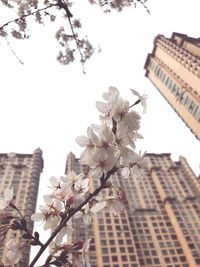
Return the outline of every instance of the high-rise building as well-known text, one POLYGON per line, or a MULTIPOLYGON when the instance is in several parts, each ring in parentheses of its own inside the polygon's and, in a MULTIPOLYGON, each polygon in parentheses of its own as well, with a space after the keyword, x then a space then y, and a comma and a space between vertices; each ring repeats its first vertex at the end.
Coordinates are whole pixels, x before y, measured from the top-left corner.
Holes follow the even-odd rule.
POLYGON ((195 135, 200 140, 200 38, 196 39, 180 33, 173 33, 171 38, 167 38, 162 35, 157 35, 154 41, 154 45, 152 53, 148 54, 145 65, 146 75, 182 119, 195 135))
MULTIPOLYGON (((35 211, 38 191, 40 175, 43 169, 43 163, 42 152, 40 148, 38 148, 31 154, 17 154, 19 153, 0 154, 0 193, 2 193, 5 188, 14 188, 14 202, 16 206, 22 214, 26 218, 27 222, 28 229, 32 232, 33 228, 33 221, 29 218, 35 211)), ((19 234, 17 234, 11 230, 9 230, 4 241, 0 241, 0 258, 4 261, 6 254, 6 250, 5 243, 12 238, 17 238, 19 234)), ((23 250, 23 258, 21 262, 15 266, 19 267, 27 267, 29 262, 30 246, 26 246, 23 250)), ((6 225, 6 220, 1 222, 6 225)), ((11 213, 12 211, 11 207, 10 209, 11 213)))
MULTIPOLYGON (((92 267, 200 267, 200 211, 199 207, 200 201, 200 181, 193 172, 184 157, 180 156, 179 161, 175 162, 172 160, 170 154, 156 154, 150 153, 148 156, 150 160, 149 164, 144 170, 144 174, 143 178, 139 178, 131 176, 127 179, 122 178, 120 171, 116 172, 111 178, 112 183, 121 187, 127 197, 127 206, 123 213, 116 217, 109 209, 100 210, 93 218, 92 224, 88 226, 84 225, 81 219, 74 219, 74 236, 75 240, 92 238, 92 245, 90 251, 90 258, 92 267)), ((66 173, 74 170, 76 173, 83 172, 87 175, 89 169, 85 166, 81 166, 78 159, 71 153, 67 156, 66 173)), ((98 186, 99 180, 94 179, 89 175, 92 187, 98 186)))

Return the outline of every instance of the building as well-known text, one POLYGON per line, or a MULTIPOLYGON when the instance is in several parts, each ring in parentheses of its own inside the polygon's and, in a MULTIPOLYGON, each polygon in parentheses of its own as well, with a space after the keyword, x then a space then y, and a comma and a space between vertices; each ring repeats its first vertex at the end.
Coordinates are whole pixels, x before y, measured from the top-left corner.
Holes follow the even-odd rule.
MULTIPOLYGON (((107 209, 102 210, 95 215, 93 219, 92 224, 87 227, 82 223, 81 219, 74 219, 74 240, 92 238, 93 242, 90 251, 91 267, 200 267, 200 211, 199 207, 200 201, 200 180, 195 175, 188 164, 185 158, 180 156, 179 161, 175 162, 171 159, 170 154, 147 154, 150 159, 149 165, 144 171, 144 177, 141 179, 131 176, 127 179, 122 178, 120 172, 115 173, 111 178, 112 182, 122 188, 126 194, 127 198, 127 209, 119 216, 115 216, 107 209)), ((87 166, 81 166, 78 159, 71 153, 67 156, 66 173, 74 170, 76 173, 83 172, 87 175, 88 170, 87 166)), ((89 175, 93 187, 98 186, 99 180, 93 180, 89 175)))
MULTIPOLYGON (((28 227, 32 232, 33 228, 33 221, 31 221, 30 217, 35 211, 38 191, 40 175, 43 169, 43 163, 42 152, 40 148, 38 148, 31 154, 17 154, 19 153, 0 154, 0 193, 2 193, 5 188, 12 187, 14 188, 14 202, 17 207, 26 218, 28 223, 28 227)), ((23 250, 23 259, 20 263, 15 266, 19 267, 27 267, 29 262, 30 246, 26 246, 23 250)), ((6 255, 6 248, 3 242, 0 246, 0 256, 1 260, 4 260, 6 255)), ((13 237, 17 238, 16 232, 9 230, 4 241, 5 243, 13 237)), ((6 220, 1 223, 6 224, 6 220)), ((12 209, 9 210, 12 211, 12 209)))
POLYGON ((171 38, 167 38, 162 35, 157 35, 154 41, 154 45, 152 53, 148 54, 145 65, 146 75, 173 108, 195 135, 200 140, 200 39, 192 38, 180 33, 173 33, 171 38))

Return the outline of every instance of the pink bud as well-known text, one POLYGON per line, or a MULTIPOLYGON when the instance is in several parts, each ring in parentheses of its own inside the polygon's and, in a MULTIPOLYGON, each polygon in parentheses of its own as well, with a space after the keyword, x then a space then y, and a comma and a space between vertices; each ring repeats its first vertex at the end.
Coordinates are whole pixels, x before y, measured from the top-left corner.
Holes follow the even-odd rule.
POLYGON ((81 240, 73 244, 73 249, 79 250, 82 249, 84 242, 81 240))
POLYGON ((123 192, 121 188, 118 192, 118 198, 124 205, 126 202, 126 195, 124 191, 123 192))
POLYGON ((68 206, 69 205, 73 204, 74 200, 74 197, 73 196, 69 196, 66 202, 67 202, 68 206))

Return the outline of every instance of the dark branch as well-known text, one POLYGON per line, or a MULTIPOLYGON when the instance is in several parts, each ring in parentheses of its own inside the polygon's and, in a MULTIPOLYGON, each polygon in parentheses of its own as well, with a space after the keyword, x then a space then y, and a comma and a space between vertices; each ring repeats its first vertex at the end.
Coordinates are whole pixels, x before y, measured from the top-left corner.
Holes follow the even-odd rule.
POLYGON ((79 41, 74 31, 74 29, 71 21, 71 17, 73 16, 71 12, 70 12, 68 7, 66 3, 62 3, 64 2, 62 0, 58 0, 58 4, 60 8, 63 8, 66 12, 66 13, 70 27, 72 34, 77 46, 79 53, 81 57, 81 61, 83 69, 83 73, 85 73, 85 70, 83 62, 84 62, 84 57, 82 53, 79 45, 79 41))
POLYGON ((39 11, 39 12, 42 11, 46 10, 54 6, 58 6, 58 3, 54 3, 56 4, 52 4, 46 7, 39 9, 38 9, 34 11, 19 17, 15 19, 9 21, 1 26, 0 25, 0 30, 4 30, 2 29, 12 23, 16 22, 20 20, 24 20, 26 18, 35 14, 39 11))

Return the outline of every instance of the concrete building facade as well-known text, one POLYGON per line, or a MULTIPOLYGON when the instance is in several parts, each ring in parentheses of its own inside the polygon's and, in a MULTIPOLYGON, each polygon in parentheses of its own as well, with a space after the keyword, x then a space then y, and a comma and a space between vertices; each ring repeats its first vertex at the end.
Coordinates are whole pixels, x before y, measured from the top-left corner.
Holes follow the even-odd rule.
MULTIPOLYGON (((22 214, 26 218, 28 227, 31 232, 33 231, 33 221, 29 218, 35 211, 37 199, 40 176, 43 169, 43 163, 42 152, 40 148, 38 148, 31 154, 17 154, 19 153, 0 154, 0 193, 2 193, 6 187, 7 188, 14 187, 14 202, 16 206, 22 214)), ((4 241, 0 241, 0 259, 4 260, 6 256, 6 250, 5 243, 12 238, 17 238, 19 234, 17 234, 11 230, 9 230, 4 241)), ((15 266, 19 267, 27 267, 29 262, 30 246, 26 246, 23 250, 23 260, 15 266)), ((4 224, 9 223, 5 220, 0 223, 4 224)), ((10 208, 10 213, 14 210, 10 208)))
POLYGON ((173 33, 171 38, 167 38, 162 35, 157 35, 154 41, 154 45, 152 53, 148 54, 145 65, 146 75, 164 97, 200 141, 200 38, 193 38, 183 34, 177 33, 173 33))
MULTIPOLYGON (((151 153, 147 155, 151 161, 144 171, 143 179, 132 176, 127 179, 122 178, 120 171, 111 176, 112 183, 122 188, 126 195, 127 199, 127 206, 125 211, 118 216, 114 216, 110 209, 105 209, 97 213, 94 217, 91 225, 86 228, 81 219, 74 220, 74 240, 84 240, 88 238, 92 238, 92 245, 90 251, 91 267, 200 267, 200 211, 199 207, 200 201, 200 182, 191 169, 184 157, 180 157, 178 162, 174 162, 169 154, 155 154, 151 153)), ((89 170, 87 166, 81 166, 78 159, 71 153, 67 157, 66 172, 67 173, 73 170, 78 173, 83 171, 87 176, 89 170)), ((92 188, 98 187, 99 181, 94 179, 89 175, 92 188)))

